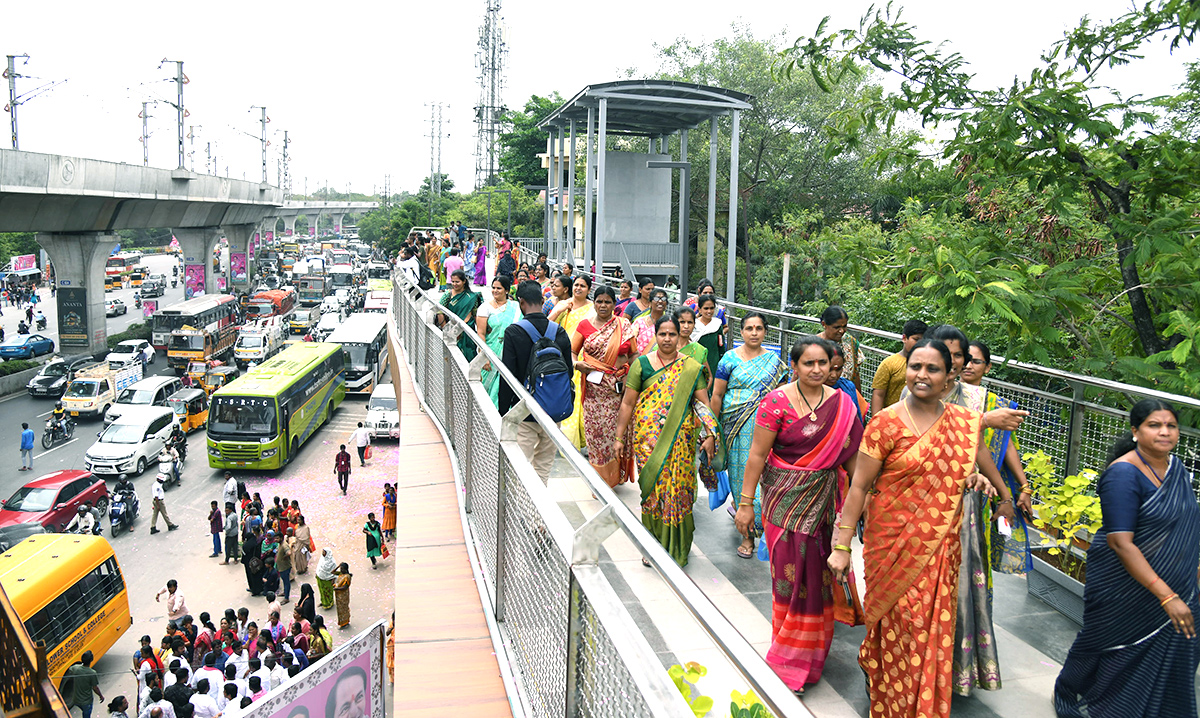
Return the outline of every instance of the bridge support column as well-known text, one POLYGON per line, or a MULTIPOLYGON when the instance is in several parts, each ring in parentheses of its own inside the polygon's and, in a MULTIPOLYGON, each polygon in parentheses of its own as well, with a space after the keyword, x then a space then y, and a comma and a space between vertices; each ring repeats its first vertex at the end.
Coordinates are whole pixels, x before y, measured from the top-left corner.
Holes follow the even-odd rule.
POLYGON ((103 233, 38 233, 35 240, 46 251, 54 265, 58 286, 57 295, 59 347, 68 349, 64 353, 89 353, 96 356, 108 353, 107 341, 104 284, 106 259, 121 239, 115 234, 103 233))
POLYGON ((284 217, 285 230, 284 234, 289 237, 294 235, 295 227, 297 216, 293 214, 293 216, 284 217))
POLYGON ((175 228, 174 233, 180 244, 184 258, 185 298, 189 299, 204 293, 217 293, 217 283, 212 264, 212 253, 221 235, 219 227, 191 227, 187 228, 175 228))
POLYGON ((223 225, 222 228, 230 246, 230 273, 229 280, 231 289, 235 287, 247 291, 249 290, 251 281, 250 266, 253 239, 256 227, 252 224, 223 225))
POLYGON ((261 232, 261 243, 268 243, 274 241, 279 217, 269 217, 264 219, 264 220, 261 232))
POLYGON ((337 234, 341 235, 343 223, 345 215, 339 213, 337 214, 333 214, 332 218, 333 220, 333 231, 337 234))
POLYGON ((309 236, 315 238, 318 236, 318 228, 321 214, 318 210, 317 212, 305 215, 309 220, 309 236))

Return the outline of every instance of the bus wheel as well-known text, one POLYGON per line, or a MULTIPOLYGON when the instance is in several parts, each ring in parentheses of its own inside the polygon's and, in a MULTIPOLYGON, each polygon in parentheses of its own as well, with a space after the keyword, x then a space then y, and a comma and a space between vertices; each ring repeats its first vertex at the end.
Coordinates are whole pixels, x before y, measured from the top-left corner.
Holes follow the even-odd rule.
POLYGON ((295 457, 298 452, 298 448, 299 444, 298 439, 293 438, 291 442, 287 462, 289 464, 293 461, 295 457))

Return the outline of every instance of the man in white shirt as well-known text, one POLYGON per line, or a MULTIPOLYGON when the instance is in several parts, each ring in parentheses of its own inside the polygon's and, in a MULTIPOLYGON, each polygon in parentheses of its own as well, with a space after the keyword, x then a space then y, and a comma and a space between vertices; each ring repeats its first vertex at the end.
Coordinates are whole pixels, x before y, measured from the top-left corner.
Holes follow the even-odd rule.
POLYGON ((358 428, 349 436, 349 442, 356 445, 361 466, 365 466, 365 456, 366 450, 370 443, 370 433, 364 426, 363 422, 358 422, 358 428))
POLYGON ((163 698, 162 691, 157 688, 151 690, 150 697, 151 701, 145 709, 139 714, 139 718, 176 718, 174 706, 170 701, 163 698))
POLYGON ((225 476, 226 480, 223 489, 222 504, 232 504, 236 507, 238 504, 238 488, 236 479, 232 476, 231 472, 226 471, 225 476))
POLYGON ((233 652, 226 658, 226 675, 228 678, 228 670, 230 666, 235 667, 236 671, 235 679, 243 680, 249 672, 249 658, 244 646, 240 640, 235 640, 231 648, 233 652))
POLYGON ((286 670, 278 664, 276 657, 273 655, 268 655, 263 659, 265 667, 269 670, 271 682, 270 683, 271 689, 278 687, 288 680, 288 675, 286 670))
POLYGON ((157 524, 158 516, 161 514, 166 521, 168 531, 176 530, 178 526, 172 523, 166 509, 165 502, 165 492, 164 483, 167 475, 161 473, 156 477, 156 481, 152 489, 152 522, 150 533, 154 534, 158 533, 157 524))
POLYGON ((236 700, 248 695, 246 681, 236 677, 237 671, 236 667, 227 663, 225 671, 225 681, 223 685, 221 697, 218 698, 218 707, 224 710, 229 701, 230 686, 237 690, 236 700))
POLYGON ((413 251, 409 246, 402 249, 401 258, 397 266, 400 271, 404 272, 413 284, 419 283, 420 273, 419 263, 413 251))
POLYGON ((220 694, 221 687, 224 682, 224 676, 221 670, 215 668, 215 664, 216 652, 211 652, 204 657, 205 664, 193 674, 194 683, 193 687, 198 687, 200 680, 207 680, 209 687, 207 694, 215 701, 220 694))
POLYGON ((178 589, 176 580, 172 579, 167 581, 166 585, 157 592, 155 596, 156 602, 160 602, 163 594, 167 593, 167 599, 166 604, 168 621, 172 624, 177 625, 179 620, 189 613, 185 601, 184 595, 178 589))
POLYGON ((271 681, 271 671, 263 665, 258 657, 249 659, 249 667, 250 671, 246 680, 251 676, 259 676, 260 683, 264 690, 269 690, 273 687, 271 681))
POLYGON ((220 713, 220 709, 214 697, 208 692, 211 688, 208 678, 203 678, 198 681, 197 692, 190 697, 189 700, 193 707, 193 718, 216 718, 220 713))

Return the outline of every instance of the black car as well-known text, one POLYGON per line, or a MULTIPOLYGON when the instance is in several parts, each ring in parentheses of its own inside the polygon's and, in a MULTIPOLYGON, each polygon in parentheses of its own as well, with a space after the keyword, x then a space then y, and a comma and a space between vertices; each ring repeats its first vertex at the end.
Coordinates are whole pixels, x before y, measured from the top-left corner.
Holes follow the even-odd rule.
POLYGON ((63 358, 55 357, 42 366, 39 372, 28 382, 27 387, 30 396, 37 397, 61 397, 77 371, 81 366, 95 362, 91 356, 81 355, 63 358))
POLYGON ((165 275, 157 274, 151 276, 144 281, 140 289, 140 296, 144 298, 161 297, 165 295, 166 289, 166 279, 165 275))

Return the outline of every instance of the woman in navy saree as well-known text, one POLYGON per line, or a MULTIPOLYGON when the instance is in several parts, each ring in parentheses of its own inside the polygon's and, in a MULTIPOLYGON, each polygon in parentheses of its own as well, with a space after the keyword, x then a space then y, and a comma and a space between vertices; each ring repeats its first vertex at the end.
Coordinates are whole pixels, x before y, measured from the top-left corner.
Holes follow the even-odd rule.
POLYGON ((1111 462, 1098 481, 1104 523, 1088 550, 1084 624, 1071 649, 1055 685, 1055 708, 1060 717, 1114 718, 1197 717, 1194 678, 1200 663, 1200 641, 1196 640, 1193 616, 1200 608, 1197 597, 1197 573, 1200 568, 1200 511, 1188 471, 1172 453, 1180 437, 1175 409, 1160 401, 1147 398, 1135 405, 1130 415, 1133 436, 1121 439, 1110 454, 1111 462))

